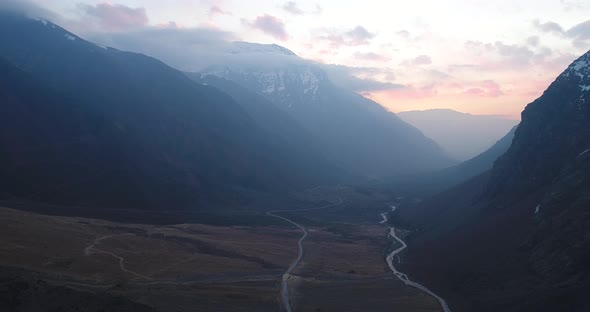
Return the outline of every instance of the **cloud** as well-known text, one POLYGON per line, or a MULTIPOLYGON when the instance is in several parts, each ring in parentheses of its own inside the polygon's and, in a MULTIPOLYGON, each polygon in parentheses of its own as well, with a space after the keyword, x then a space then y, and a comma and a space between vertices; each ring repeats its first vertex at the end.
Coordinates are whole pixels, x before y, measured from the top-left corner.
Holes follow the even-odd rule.
POLYGON ((364 27, 359 25, 352 29, 348 31, 343 32, 339 32, 331 30, 323 30, 324 34, 317 37, 317 39, 322 40, 329 42, 332 47, 335 48, 343 46, 355 46, 368 45, 372 39, 376 36, 375 34, 370 32, 364 27))
POLYGON ((323 13, 323 8, 318 4, 316 4, 315 9, 312 13, 313 14, 319 15, 323 13))
POLYGON ((480 82, 476 82, 474 86, 464 91, 463 94, 471 96, 484 97, 490 97, 495 98, 504 95, 504 93, 497 82, 490 80, 485 80, 480 82))
POLYGON ((407 66, 409 65, 413 66, 428 65, 432 64, 432 60, 430 56, 426 55, 419 55, 411 60, 403 62, 402 64, 407 66))
POLYGON ((564 32, 564 28, 563 30, 562 26, 557 23, 549 21, 544 23, 542 23, 538 20, 534 20, 533 22, 533 26, 540 31, 544 33, 552 33, 563 34, 564 32))
POLYGON ((428 98, 434 97, 438 95, 437 84, 431 83, 424 85, 413 85, 411 84, 407 85, 403 88, 387 90, 381 92, 381 96, 390 100, 412 100, 428 98))
POLYGON ((410 35, 409 31, 405 30, 401 30, 397 32, 396 33, 396 34, 404 38, 409 38, 410 36, 410 35))
POLYGON ((345 33, 345 37, 349 38, 354 45, 357 45, 368 44, 370 40, 374 38, 375 34, 371 33, 365 28, 359 25, 353 29, 345 33))
POLYGON ((317 3, 314 9, 315 10, 311 10, 307 11, 303 9, 298 5, 296 1, 287 1, 281 8, 285 11, 291 14, 296 15, 300 15, 309 14, 318 15, 323 13, 323 11, 322 7, 318 4, 317 3))
POLYGON ((572 38, 579 39, 584 39, 582 40, 590 39, 590 20, 585 21, 574 26, 567 31, 567 35, 572 38))
POLYGON ((186 71, 198 71, 213 64, 221 63, 227 55, 223 54, 230 50, 231 41, 238 39, 231 33, 209 28, 178 28, 173 25, 155 27, 147 27, 142 29, 124 32, 113 32, 109 33, 97 32, 85 33, 84 37, 103 46, 110 46, 121 50, 137 52, 157 58, 176 68, 186 71))
POLYGON ((554 22, 548 21, 550 22, 540 23, 537 19, 533 23, 536 28, 542 32, 547 33, 554 33, 564 38, 572 40, 572 44, 576 47, 583 49, 587 49, 590 44, 590 20, 585 21, 573 26, 570 29, 566 30, 560 25, 554 22))
POLYGON ((59 21, 59 16, 56 14, 39 6, 33 2, 28 0, 0 0, 0 11, 4 11, 20 13, 26 14, 27 16, 35 18, 44 18, 49 19, 55 21, 59 21))
POLYGON ((583 9, 582 1, 578 0, 560 0, 561 3, 566 11, 578 10, 583 9))
POLYGON ((475 54, 478 58, 477 63, 480 69, 490 69, 497 70, 522 68, 535 62, 539 62, 552 53, 550 49, 543 47, 536 47, 533 49, 527 45, 509 44, 499 41, 491 43, 486 43, 475 41, 467 41, 465 44, 466 50, 475 54))
POLYGON ((354 58, 359 60, 370 61, 376 61, 383 62, 391 60, 391 58, 383 55, 372 52, 368 52, 364 53, 361 52, 357 52, 354 54, 354 58))
POLYGON ((395 90, 405 88, 404 85, 376 79, 374 77, 381 75, 391 79, 395 77, 391 70, 387 69, 368 67, 351 67, 342 65, 328 64, 320 64, 320 66, 327 74, 330 80, 336 85, 342 88, 362 93, 367 93, 379 91, 395 90))
POLYGON ((79 4, 78 7, 83 11, 85 15, 96 20, 101 28, 108 31, 122 31, 147 26, 149 20, 147 16, 145 8, 133 8, 117 4, 101 3, 94 6, 85 4, 79 4))
POLYGON ((493 48, 501 55, 507 57, 516 59, 521 60, 525 63, 532 58, 535 54, 532 50, 527 47, 514 44, 506 44, 500 41, 498 41, 493 44, 493 48))
POLYGON ((264 16, 259 16, 253 21, 242 20, 243 23, 251 27, 259 30, 279 40, 287 40, 289 37, 287 32, 285 26, 284 22, 280 19, 274 16, 268 14, 262 15, 264 16))
POLYGON ((295 1, 289 1, 285 3, 282 8, 286 11, 292 14, 297 15, 303 15, 304 13, 304 11, 300 8, 299 7, 295 1))
POLYGON ((537 46, 540 44, 540 38, 537 36, 531 36, 526 39, 526 43, 530 46, 536 47, 537 46))
POLYGON ((336 86, 349 90, 362 93, 386 90, 403 89, 403 85, 391 82, 395 77, 394 73, 389 69, 369 67, 350 67, 339 65, 327 65, 303 59, 293 55, 257 52, 266 50, 279 51, 277 47, 266 49, 264 45, 245 44, 236 41, 235 35, 217 30, 204 28, 150 27, 142 30, 124 32, 102 33, 95 33, 90 39, 102 45, 110 46, 123 50, 138 52, 158 58, 170 65, 183 71, 194 72, 206 71, 212 68, 230 68, 236 70, 242 69, 273 70, 280 68, 286 68, 306 66, 323 70, 329 78, 336 86))
POLYGON ((223 9, 216 5, 213 6, 209 8, 209 17, 212 17, 220 15, 225 15, 229 16, 233 15, 231 12, 223 10, 223 9))

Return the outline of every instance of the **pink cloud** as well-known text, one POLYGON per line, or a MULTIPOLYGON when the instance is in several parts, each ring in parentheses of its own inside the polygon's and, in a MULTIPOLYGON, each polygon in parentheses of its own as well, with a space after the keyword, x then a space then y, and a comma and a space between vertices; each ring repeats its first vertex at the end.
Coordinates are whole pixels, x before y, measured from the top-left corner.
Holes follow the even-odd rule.
POLYGON ((259 16, 253 21, 242 20, 243 23, 251 27, 259 30, 275 38, 283 41, 289 39, 289 36, 286 30, 284 22, 280 19, 274 16, 268 14, 262 15, 264 16, 259 16))
POLYGON ((494 81, 490 80, 483 80, 485 81, 470 82, 462 84, 454 84, 454 86, 464 90, 463 93, 465 95, 477 97, 488 97, 493 98, 502 96, 504 93, 501 89, 500 85, 494 81))
POLYGON ((78 5, 84 12, 87 15, 98 20, 99 25, 105 30, 115 31, 119 31, 142 27, 147 25, 149 21, 145 8, 133 8, 118 4, 100 3, 95 6, 83 4, 78 5))

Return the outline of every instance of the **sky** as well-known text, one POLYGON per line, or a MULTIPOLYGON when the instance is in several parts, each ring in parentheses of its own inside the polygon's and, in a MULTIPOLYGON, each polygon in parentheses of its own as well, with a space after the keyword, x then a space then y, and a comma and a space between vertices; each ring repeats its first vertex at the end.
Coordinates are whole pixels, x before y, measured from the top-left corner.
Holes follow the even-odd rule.
POLYGON ((590 49, 590 1, 584 0, 434 0, 392 1, 312 0, 308 1, 256 0, 113 0, 31 0, 51 12, 54 19, 70 30, 87 38, 157 56, 159 49, 174 48, 173 66, 183 70, 198 70, 199 60, 216 41, 242 41, 277 44, 287 48, 304 58, 329 65, 331 69, 353 78, 347 86, 373 99, 394 112, 440 108, 447 108, 474 114, 498 115, 517 120, 525 106, 541 95, 551 82, 575 59, 590 49))

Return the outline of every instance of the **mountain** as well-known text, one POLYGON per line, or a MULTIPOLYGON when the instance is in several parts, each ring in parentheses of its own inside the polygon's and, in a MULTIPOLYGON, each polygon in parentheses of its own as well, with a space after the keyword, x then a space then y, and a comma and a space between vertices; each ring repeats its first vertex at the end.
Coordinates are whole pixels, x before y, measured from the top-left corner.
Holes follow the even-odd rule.
POLYGON ((231 96, 238 105, 265 131, 274 134, 269 138, 276 147, 284 148, 283 156, 286 161, 292 164, 300 164, 298 170, 311 170, 317 173, 322 172, 327 181, 336 182, 346 178, 352 178, 341 169, 330 163, 322 152, 319 144, 314 137, 286 112, 277 107, 262 95, 253 92, 231 81, 216 76, 195 74, 189 73, 188 76, 197 83, 213 87, 231 96))
POLYGON ((449 300, 454 311, 589 311, 590 305, 586 297, 590 288, 590 181, 590 60, 590 51, 573 63, 552 83, 542 96, 527 106, 511 146, 505 154, 497 160, 491 171, 423 202, 419 206, 400 213, 399 220, 415 229, 409 243, 410 247, 406 268, 421 280, 428 281, 449 300))
POLYGON ((212 87, 197 84, 178 71, 155 59, 142 55, 101 47, 86 41, 48 21, 31 19, 15 13, 0 13, 0 47, 2 95, 0 123, 2 128, 0 173, 3 181, 0 193, 4 199, 23 199, 62 204, 107 207, 177 210, 204 207, 206 203, 217 202, 233 205, 244 200, 244 194, 251 192, 281 194, 295 188, 304 187, 325 182, 322 169, 294 159, 273 132, 263 130, 230 96, 212 87))
POLYGON ((448 109, 434 109, 430 110, 401 112, 397 115, 403 120, 422 131, 427 137, 431 138, 436 142, 452 157, 458 160, 462 161, 470 159, 485 151, 517 124, 517 121, 494 116, 484 115, 475 115, 463 113, 448 109))
POLYGON ((261 95, 288 114, 319 142, 320 152, 336 165, 356 175, 370 177, 381 177, 440 169, 453 163, 446 157, 437 144, 378 104, 353 92, 342 89, 334 85, 319 65, 302 59, 287 50, 280 50, 274 45, 265 47, 256 44, 247 50, 244 43, 239 43, 240 51, 245 50, 249 60, 256 59, 264 62, 234 62, 224 65, 214 66, 202 72, 200 76, 215 76, 232 81, 251 91, 261 95))
POLYGON ((484 173, 492 169, 494 162, 508 150, 511 145, 517 127, 513 127, 506 135, 487 150, 473 158, 454 166, 437 171, 414 175, 402 176, 394 177, 390 179, 387 187, 392 190, 409 194, 414 194, 422 196, 430 194, 431 195, 438 193, 455 186, 484 173))
POLYGON ((290 50, 284 47, 274 44, 262 44, 246 42, 241 42, 237 41, 231 43, 230 48, 228 52, 231 54, 268 54, 275 55, 296 56, 296 54, 290 50))

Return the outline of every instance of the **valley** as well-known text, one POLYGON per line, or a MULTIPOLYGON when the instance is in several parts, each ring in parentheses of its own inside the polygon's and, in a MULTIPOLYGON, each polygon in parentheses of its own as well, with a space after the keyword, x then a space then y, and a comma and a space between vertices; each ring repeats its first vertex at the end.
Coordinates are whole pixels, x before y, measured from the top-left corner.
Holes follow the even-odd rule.
POLYGON ((310 1, 137 1, 1 0, 0 5, 0 312, 190 312, 194 311, 373 312, 588 312, 590 307, 590 155, 590 9, 569 1, 513 7, 504 3, 436 2, 368 5, 347 1, 321 6, 310 1))
POLYGON ((205 310, 216 311, 276 311, 283 306, 285 311, 330 311, 334 310, 361 311, 387 311, 391 303, 400 311, 441 311, 435 299, 419 290, 407 286, 390 273, 385 257, 389 246, 386 228, 378 223, 378 214, 366 222, 356 223, 327 221, 325 216, 336 213, 355 205, 377 205, 350 189, 336 187, 321 189, 297 195, 308 199, 331 198, 332 204, 322 205, 321 201, 309 208, 269 211, 269 215, 284 216, 276 225, 246 226, 217 226, 201 224, 180 224, 156 225, 121 223, 88 218, 48 216, 6 208, 0 208, 0 221, 7 226, 0 228, 0 279, 8 284, 22 283, 27 275, 35 283, 43 282, 42 290, 26 289, 16 292, 0 292, 0 299, 8 301, 36 297, 42 298, 49 287, 63 287, 94 296, 107 296, 140 304, 147 309, 183 311, 205 310), (17 271, 19 278, 11 277, 17 271))

